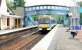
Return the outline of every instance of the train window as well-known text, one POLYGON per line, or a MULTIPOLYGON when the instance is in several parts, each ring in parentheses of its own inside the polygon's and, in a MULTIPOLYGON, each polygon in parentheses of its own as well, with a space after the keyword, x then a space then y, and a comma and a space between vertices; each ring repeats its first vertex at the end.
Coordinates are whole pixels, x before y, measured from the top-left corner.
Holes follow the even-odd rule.
POLYGON ((49 23, 50 21, 50 19, 48 18, 41 18, 39 19, 38 20, 39 24, 49 23))

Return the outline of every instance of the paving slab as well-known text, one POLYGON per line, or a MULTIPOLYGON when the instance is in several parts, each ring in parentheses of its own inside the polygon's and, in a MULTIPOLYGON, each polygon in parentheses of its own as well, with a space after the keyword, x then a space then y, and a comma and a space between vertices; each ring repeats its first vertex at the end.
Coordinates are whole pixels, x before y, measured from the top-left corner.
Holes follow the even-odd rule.
POLYGON ((82 43, 75 38, 76 39, 73 39, 70 33, 71 32, 66 32, 66 29, 62 27, 62 29, 63 33, 59 34, 59 36, 60 34, 59 39, 57 43, 57 47, 56 50, 82 50, 82 43))

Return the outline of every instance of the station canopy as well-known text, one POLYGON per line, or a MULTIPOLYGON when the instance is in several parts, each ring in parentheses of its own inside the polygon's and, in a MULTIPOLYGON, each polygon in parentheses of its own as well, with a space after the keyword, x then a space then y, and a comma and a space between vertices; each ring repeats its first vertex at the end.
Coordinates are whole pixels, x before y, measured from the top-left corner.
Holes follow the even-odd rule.
POLYGON ((25 6, 29 6, 42 5, 57 5, 70 7, 77 7, 79 5, 75 4, 77 3, 72 0, 25 0, 26 4, 25 2, 25 6))

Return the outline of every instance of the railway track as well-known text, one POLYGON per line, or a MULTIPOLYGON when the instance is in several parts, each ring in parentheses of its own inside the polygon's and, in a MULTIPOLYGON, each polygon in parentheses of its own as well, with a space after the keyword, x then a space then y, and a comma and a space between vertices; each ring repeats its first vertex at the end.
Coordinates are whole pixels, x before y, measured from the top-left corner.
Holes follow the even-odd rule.
POLYGON ((29 29, 25 30, 16 32, 4 35, 0 36, 0 45, 1 45, 8 42, 9 41, 11 41, 21 36, 28 34, 30 34, 30 35, 38 30, 38 28, 34 28, 36 29, 32 29, 28 30, 29 29))
MULTIPOLYGON (((26 31, 16 34, 14 34, 15 38, 11 38, 13 37, 12 35, 10 39, 9 37, 10 40, 6 40, 6 42, 4 42, 1 44, 0 45, 0 50, 30 50, 38 41, 42 39, 42 37, 44 37, 43 33, 42 35, 41 32, 37 32, 37 29, 33 29, 33 30, 26 31)), ((4 41, 3 39, 2 41, 4 41)))

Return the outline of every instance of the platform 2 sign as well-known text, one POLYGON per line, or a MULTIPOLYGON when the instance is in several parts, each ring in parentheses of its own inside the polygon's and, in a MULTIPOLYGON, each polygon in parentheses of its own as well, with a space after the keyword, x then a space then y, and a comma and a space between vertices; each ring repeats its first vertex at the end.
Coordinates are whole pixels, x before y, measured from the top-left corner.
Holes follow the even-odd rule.
POLYGON ((80 18, 72 18, 72 26, 70 26, 71 30, 80 30, 81 28, 80 22, 80 18))
POLYGON ((71 30, 81 30, 81 26, 80 25, 78 26, 71 26, 71 30))

